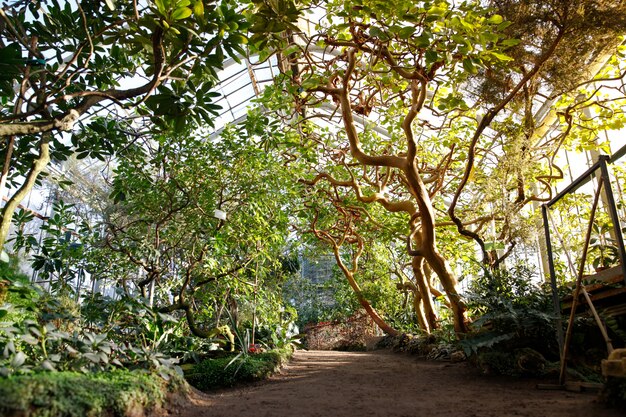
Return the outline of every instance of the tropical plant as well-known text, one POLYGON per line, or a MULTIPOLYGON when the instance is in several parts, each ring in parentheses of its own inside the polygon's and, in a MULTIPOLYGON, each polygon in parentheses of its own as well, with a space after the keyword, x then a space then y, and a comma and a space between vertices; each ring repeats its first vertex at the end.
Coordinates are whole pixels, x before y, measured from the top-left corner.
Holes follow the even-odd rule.
MULTIPOLYGON (((592 265, 596 271, 608 268, 615 265, 619 262, 619 249, 617 245, 617 240, 611 237, 612 228, 610 224, 594 222, 592 225, 592 232, 593 234, 589 244, 589 253, 592 265)), ((626 228, 622 228, 622 233, 626 232, 626 228)))
MULTIPOLYGON (((129 296, 135 287, 148 302, 156 306, 161 313, 183 315, 192 334, 199 337, 214 337, 213 330, 221 326, 227 310, 234 314, 236 326, 252 312, 261 315, 266 314, 264 305, 281 304, 269 289, 280 285, 286 274, 276 254, 282 253, 287 241, 290 208, 298 201, 294 188, 297 184, 289 185, 290 171, 285 169, 271 149, 258 147, 265 133, 255 124, 262 123, 251 114, 250 121, 240 126, 226 126, 217 140, 206 140, 190 130, 183 139, 165 133, 140 137, 141 145, 131 148, 119 159, 112 181, 111 204, 102 223, 104 234, 89 252, 92 279, 115 279, 129 296), (117 259, 115 271, 108 269, 112 258, 117 259)), ((273 307, 267 307, 267 316, 276 311, 273 307)))
POLYGON ((557 330, 557 317, 553 306, 551 290, 547 285, 540 286, 535 272, 526 264, 517 264, 510 268, 493 270, 485 269, 483 275, 473 279, 467 297, 467 303, 475 319, 472 325, 476 333, 461 341, 461 344, 468 355, 479 351, 483 348, 505 350, 512 348, 531 348, 553 358, 558 357, 557 330))

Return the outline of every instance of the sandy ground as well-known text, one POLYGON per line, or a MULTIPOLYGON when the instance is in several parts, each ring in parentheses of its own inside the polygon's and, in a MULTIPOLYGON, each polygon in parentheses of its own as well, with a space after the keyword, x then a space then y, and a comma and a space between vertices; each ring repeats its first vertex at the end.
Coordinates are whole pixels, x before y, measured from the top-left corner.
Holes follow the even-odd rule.
POLYGON ((530 416, 543 417, 609 417, 626 416, 626 410, 607 409, 604 405, 595 402, 595 394, 536 390, 537 380, 507 378, 482 375, 465 363, 458 364, 424 361, 411 356, 383 351, 356 353, 321 351, 299 351, 281 373, 263 383, 206 394, 194 393, 191 404, 183 409, 175 410, 175 414, 182 417, 237 416, 294 416, 298 417, 313 416, 327 417, 336 416, 410 416, 429 417, 440 416, 473 417, 530 416))

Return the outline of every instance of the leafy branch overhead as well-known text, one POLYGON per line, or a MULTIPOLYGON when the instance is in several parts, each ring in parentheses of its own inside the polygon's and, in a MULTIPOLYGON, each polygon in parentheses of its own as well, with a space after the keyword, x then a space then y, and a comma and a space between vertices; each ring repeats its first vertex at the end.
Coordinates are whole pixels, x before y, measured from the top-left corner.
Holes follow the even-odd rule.
POLYGON ((188 91, 206 93, 215 82, 216 70, 221 68, 226 55, 244 54, 245 32, 247 25, 232 3, 215 3, 181 1, 157 1, 145 7, 119 4, 112 10, 103 4, 91 3, 73 8, 67 3, 62 5, 55 1, 45 7, 33 2, 27 6, 36 20, 27 20, 24 13, 14 9, 2 13, 3 22, 10 29, 4 40, 3 54, 13 58, 4 74, 9 74, 14 78, 4 81, 2 91, 5 108, 14 108, 13 112, 3 114, 0 136, 34 134, 51 131, 70 131, 83 115, 114 104, 127 108, 136 107, 148 115, 165 116, 181 125, 183 115, 197 122, 211 123, 210 110, 215 114, 216 107, 206 107, 211 102, 201 95, 191 96, 188 91), (154 105, 144 106, 146 97, 165 95, 173 106, 199 108, 200 112, 190 111, 185 115, 154 105), (18 86, 19 94, 13 92, 14 85, 18 86), (181 94, 183 87, 187 94, 181 94))
MULTIPOLYGON (((327 14, 310 31, 288 33, 279 55, 281 74, 274 91, 266 93, 264 105, 287 114, 285 122, 301 134, 301 147, 314 148, 305 182, 312 188, 335 187, 335 192, 326 194, 330 204, 343 204, 353 198, 364 204, 378 204, 391 213, 404 213, 406 253, 437 274, 453 310, 457 331, 466 331, 465 307, 456 289, 457 280, 448 260, 458 256, 454 247, 443 253, 439 236, 446 234, 473 240, 481 250, 483 263, 495 268, 529 237, 528 226, 532 221, 525 208, 551 197, 550 182, 560 177, 563 170, 554 163, 554 156, 574 125, 571 117, 559 138, 544 137, 534 121, 538 103, 546 101, 546 95, 581 94, 576 90, 590 80, 578 69, 590 60, 615 53, 619 36, 625 28, 622 20, 609 18, 611 13, 623 14, 623 5, 586 2, 575 6, 566 2, 532 2, 523 6, 513 1, 475 2, 416 2, 399 6, 395 3, 357 0, 346 2, 331 2, 326 5, 327 14), (566 56, 574 56, 583 41, 585 55, 567 84, 552 77, 558 67, 564 75, 566 56), (596 38, 583 40, 575 35, 589 26, 584 18, 593 16, 614 39, 606 48, 600 43, 608 34, 592 31, 596 38), (284 104, 285 93, 293 99, 289 107, 284 104)), ((428 300, 430 289, 421 267, 413 272, 428 300)), ((591 93, 590 101, 601 101, 600 94, 591 93)), ((569 116, 575 111, 570 106, 566 111, 569 116)))
POLYGON ((19 203, 40 178, 50 160, 64 161, 74 154, 104 160, 125 149, 145 130, 174 130, 181 132, 188 127, 211 126, 221 108, 213 101, 220 95, 211 91, 217 81, 217 71, 221 69, 226 58, 244 55, 248 23, 235 2, 168 0, 149 2, 80 2, 75 5, 55 0, 48 2, 17 2, 0 10, 0 21, 4 29, 0 38, 2 61, 0 135, 4 140, 0 155, 4 161, 0 189, 8 185, 18 188, 1 211, 0 245, 6 241, 10 221, 19 203), (62 136, 61 132, 69 132, 72 139, 62 136))

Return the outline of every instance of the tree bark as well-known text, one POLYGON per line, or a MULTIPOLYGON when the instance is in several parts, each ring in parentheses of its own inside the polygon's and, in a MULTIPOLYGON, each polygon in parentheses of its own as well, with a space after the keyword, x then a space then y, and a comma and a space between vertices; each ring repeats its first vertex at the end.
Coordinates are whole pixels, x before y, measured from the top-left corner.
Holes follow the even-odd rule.
POLYGON ((348 281, 354 292, 359 302, 379 328, 391 336, 395 336, 399 335, 399 332, 388 324, 384 320, 372 306, 364 296, 360 287, 356 281, 353 272, 348 269, 341 258, 338 245, 333 245, 333 251, 337 264, 348 281))
POLYGON ((23 183, 18 190, 7 202, 0 212, 0 249, 3 248, 7 240, 12 219, 15 211, 19 205, 33 188, 39 175, 46 167, 50 160, 49 148, 50 134, 45 134, 40 138, 39 145, 39 157, 33 162, 32 166, 23 183))
POLYGON ((413 270, 417 288, 419 292, 426 326, 424 330, 429 333, 438 327, 437 318, 430 290, 430 286, 425 276, 423 269, 424 257, 412 257, 412 268, 413 270))

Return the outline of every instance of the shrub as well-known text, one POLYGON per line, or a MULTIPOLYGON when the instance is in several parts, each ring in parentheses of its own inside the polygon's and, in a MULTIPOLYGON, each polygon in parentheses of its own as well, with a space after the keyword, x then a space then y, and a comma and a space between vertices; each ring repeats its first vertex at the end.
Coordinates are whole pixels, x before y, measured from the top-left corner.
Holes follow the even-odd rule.
POLYGON ((184 376, 192 386, 204 391, 218 388, 231 387, 240 382, 252 382, 265 379, 277 371, 279 367, 289 359, 293 351, 290 349, 281 349, 253 355, 240 355, 235 357, 231 356, 211 359, 208 359, 194 366, 184 376))
POLYGON ((472 282, 467 298, 468 307, 476 319, 472 325, 476 332, 460 342, 467 355, 476 354, 482 349, 497 349, 511 352, 515 349, 531 348, 550 358, 558 358, 558 344, 556 336, 556 316, 554 315, 550 287, 537 285, 534 272, 526 266, 518 264, 509 270, 500 269, 495 271, 485 270, 483 276, 477 278, 472 282))

